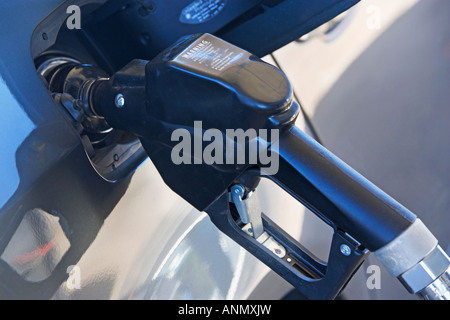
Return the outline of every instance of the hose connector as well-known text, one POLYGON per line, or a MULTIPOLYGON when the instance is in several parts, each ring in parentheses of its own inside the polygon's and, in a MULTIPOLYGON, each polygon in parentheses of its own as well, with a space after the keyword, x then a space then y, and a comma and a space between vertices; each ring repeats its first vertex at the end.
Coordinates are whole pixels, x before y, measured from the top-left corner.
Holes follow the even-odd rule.
POLYGON ((375 254, 379 260, 386 268, 393 277, 397 277, 410 293, 415 294, 424 299, 441 300, 446 300, 450 299, 449 273, 450 263, 450 259, 438 244, 437 240, 420 219, 416 219, 412 225, 390 243, 376 251, 375 254))
POLYGON ((426 287, 416 294, 424 300, 450 300, 450 268, 448 268, 443 274, 426 287))

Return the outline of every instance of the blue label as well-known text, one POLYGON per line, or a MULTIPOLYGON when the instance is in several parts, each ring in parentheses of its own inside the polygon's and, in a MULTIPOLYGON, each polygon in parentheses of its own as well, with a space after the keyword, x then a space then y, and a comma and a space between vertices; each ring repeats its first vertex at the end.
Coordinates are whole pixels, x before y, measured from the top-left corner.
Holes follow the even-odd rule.
POLYGON ((227 0, 196 0, 184 8, 181 13, 180 18, 180 22, 188 24, 199 24, 210 20, 219 14, 224 8, 226 4, 227 0))

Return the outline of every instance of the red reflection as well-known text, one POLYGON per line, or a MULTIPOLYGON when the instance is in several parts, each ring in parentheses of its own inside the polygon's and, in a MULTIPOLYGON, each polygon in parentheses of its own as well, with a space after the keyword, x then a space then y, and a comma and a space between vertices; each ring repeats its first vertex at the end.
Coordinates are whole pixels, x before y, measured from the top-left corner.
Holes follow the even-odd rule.
POLYGON ((31 252, 26 253, 19 255, 14 258, 13 263, 16 264, 22 265, 27 263, 37 258, 38 257, 43 257, 48 254, 49 251, 53 248, 56 243, 56 237, 49 242, 48 243, 38 247, 38 248, 31 252))

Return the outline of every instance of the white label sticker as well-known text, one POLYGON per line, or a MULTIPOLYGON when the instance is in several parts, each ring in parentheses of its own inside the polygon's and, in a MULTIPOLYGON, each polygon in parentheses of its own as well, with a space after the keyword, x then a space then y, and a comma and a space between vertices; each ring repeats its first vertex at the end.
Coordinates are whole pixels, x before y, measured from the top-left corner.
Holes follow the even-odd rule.
POLYGON ((201 37, 193 44, 179 55, 175 60, 185 65, 196 66, 205 71, 221 72, 244 57, 248 57, 250 54, 245 51, 226 42, 206 34, 201 37))

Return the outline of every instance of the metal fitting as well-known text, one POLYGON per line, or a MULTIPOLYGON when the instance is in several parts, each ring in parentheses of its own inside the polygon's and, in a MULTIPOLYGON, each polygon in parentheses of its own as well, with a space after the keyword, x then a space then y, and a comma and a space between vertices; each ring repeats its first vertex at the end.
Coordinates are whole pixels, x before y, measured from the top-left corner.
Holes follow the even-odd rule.
MULTIPOLYGON (((427 287, 434 288, 433 284, 442 288, 441 282, 449 277, 439 280, 450 266, 450 259, 440 247, 437 240, 420 219, 416 219, 412 225, 396 238, 388 244, 375 252, 375 254, 379 260, 393 277, 397 277, 409 292, 420 295, 419 292, 425 290, 424 295, 429 295, 427 287)), ((450 290, 447 284, 447 291, 450 290)), ((449 295, 448 291, 445 295, 449 295)))
POLYGON ((257 196, 252 197, 252 193, 249 193, 245 198, 245 188, 241 185, 234 185, 231 189, 230 199, 235 205, 238 212, 243 223, 250 223, 251 225, 253 235, 256 240, 264 231, 261 215, 262 211, 261 210, 257 196))
POLYGON ((431 253, 413 267, 405 272, 399 276, 399 280, 402 282, 409 292, 416 294, 417 293, 431 284, 437 279, 449 268, 450 264, 450 259, 440 247, 441 246, 436 246, 431 253))
POLYGON ((439 278, 416 294, 424 300, 450 300, 450 266, 439 278))
POLYGON ((425 257, 437 246, 438 242, 434 236, 423 223, 420 219, 417 218, 410 227, 389 243, 375 252, 375 254, 378 259, 385 267, 393 277, 398 277, 421 261, 425 257))

